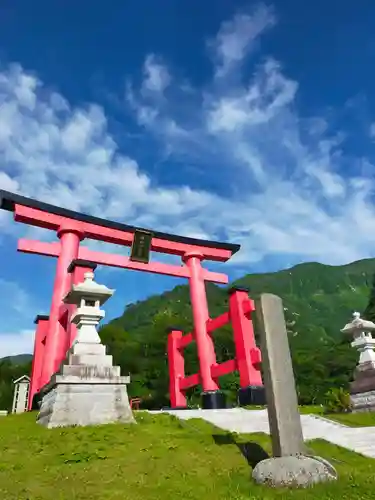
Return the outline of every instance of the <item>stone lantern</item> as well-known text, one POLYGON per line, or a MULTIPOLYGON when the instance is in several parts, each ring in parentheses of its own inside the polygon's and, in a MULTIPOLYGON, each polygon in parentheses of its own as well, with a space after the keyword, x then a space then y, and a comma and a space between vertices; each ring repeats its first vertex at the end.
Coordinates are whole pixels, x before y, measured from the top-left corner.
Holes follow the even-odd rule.
POLYGON ((100 321, 106 314, 100 307, 113 295, 114 291, 95 282, 93 273, 89 272, 84 274, 84 282, 74 285, 64 299, 64 303, 77 306, 71 318, 71 322, 77 325, 77 335, 58 374, 54 375, 48 385, 43 390, 44 395, 38 417, 37 422, 47 427, 53 427, 75 425, 91 425, 118 422, 131 423, 135 422, 130 406, 127 391, 127 385, 130 381, 130 377, 121 377, 119 366, 113 366, 112 356, 106 354, 106 347, 102 344, 96 328, 100 321))
POLYGON ((372 332, 375 331, 375 325, 373 322, 360 318, 360 313, 356 312, 353 315, 353 320, 344 327, 341 332, 353 338, 351 346, 357 349, 360 355, 358 363, 354 373, 354 379, 350 386, 351 401, 353 411, 375 411, 375 340, 372 336, 372 332))
POLYGON ((105 355, 106 349, 102 344, 97 329, 98 324, 105 316, 105 311, 99 308, 114 294, 114 291, 94 281, 94 273, 88 271, 84 276, 84 282, 73 286, 71 290, 64 298, 64 303, 78 306, 71 318, 71 322, 77 325, 77 335, 72 347, 68 352, 68 358, 70 362, 91 365, 91 361, 98 361, 90 356, 102 355, 101 366, 112 366, 112 356, 105 355))

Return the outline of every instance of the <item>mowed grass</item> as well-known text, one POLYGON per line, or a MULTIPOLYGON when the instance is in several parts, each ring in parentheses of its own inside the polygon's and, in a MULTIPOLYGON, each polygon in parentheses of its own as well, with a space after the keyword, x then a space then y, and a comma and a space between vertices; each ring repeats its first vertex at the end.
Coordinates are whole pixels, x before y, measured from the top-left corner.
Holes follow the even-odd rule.
POLYGON ((375 412, 361 412, 359 413, 354 413, 332 414, 328 415, 325 417, 351 427, 375 427, 375 412))
POLYGON ((152 415, 142 412, 136 412, 138 425, 111 425, 81 428, 77 427, 47 430, 35 424, 36 413, 9 416, 0 419, 0 498, 6 500, 87 500, 164 500, 169 499, 198 500, 300 499, 339 500, 373 499, 375 489, 375 460, 369 459, 319 440, 310 443, 311 452, 327 459, 338 469, 340 480, 334 483, 321 485, 305 490, 274 490, 255 485, 251 479, 251 467, 241 451, 242 444, 256 442, 270 453, 270 441, 266 435, 237 435, 224 432, 201 420, 180 421, 169 415, 152 415))

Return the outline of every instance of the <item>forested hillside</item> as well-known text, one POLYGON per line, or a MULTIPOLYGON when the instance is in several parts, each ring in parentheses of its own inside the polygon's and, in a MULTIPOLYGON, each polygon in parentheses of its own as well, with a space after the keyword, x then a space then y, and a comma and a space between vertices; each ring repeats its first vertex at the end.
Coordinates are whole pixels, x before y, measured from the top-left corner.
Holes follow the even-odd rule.
MULTIPOLYGON (((348 341, 344 342, 339 331, 350 318, 354 310, 364 311, 368 302, 375 265, 375 259, 367 259, 343 266, 328 266, 317 263, 306 263, 275 273, 246 275, 231 285, 247 286, 253 299, 261 292, 275 293, 283 298, 300 400, 302 404, 323 402, 325 393, 334 386, 347 387, 357 360, 357 353, 350 348, 348 341)), ((128 306, 121 317, 104 326, 101 330, 102 339, 123 369, 132 374, 131 395, 144 397, 145 404, 157 407, 168 404, 168 382, 166 349, 166 328, 171 325, 180 327, 186 331, 191 329, 192 323, 188 287, 180 286, 168 292, 128 306)), ((208 283, 207 293, 211 317, 215 317, 227 309, 227 290, 208 283)), ((219 363, 233 356, 233 345, 230 329, 224 328, 215 334, 215 345, 219 363)), ((234 401, 237 385, 237 377, 230 375, 221 380, 230 400, 234 401)), ((197 361, 193 345, 187 351, 187 373, 194 373, 197 369, 197 361)), ((192 394, 193 400, 199 389, 192 394)))
MULTIPOLYGON (((247 286, 253 299, 261 292, 275 293, 283 299, 299 394, 301 404, 322 403, 327 391, 333 387, 347 387, 358 356, 351 348, 348 341, 343 342, 339 331, 350 318, 354 310, 364 311, 368 305, 375 266, 375 259, 367 259, 343 266, 328 266, 317 263, 306 263, 275 273, 246 275, 231 285, 247 286)), ((188 286, 178 286, 172 290, 138 303, 127 305, 122 316, 101 327, 100 336, 117 363, 121 366, 124 374, 131 373, 130 395, 143 397, 143 406, 157 408, 168 404, 168 371, 166 353, 167 327, 174 325, 188 332, 192 325, 188 286)), ((216 317, 226 310, 228 301, 226 289, 207 283, 207 293, 211 317, 216 317)), ((230 328, 224 328, 214 334, 218 362, 233 357, 233 345, 230 328)), ((237 378, 234 374, 222 378, 221 382, 230 401, 234 402, 237 388, 237 378)), ((197 371, 195 345, 186 350, 187 374, 197 371)), ((9 391, 4 389, 10 383, 4 380, 0 388, 0 409, 9 405, 9 391)), ((367 316, 375 318, 375 293, 372 291, 372 303, 367 309, 367 316)), ((24 373, 27 367, 16 365, 11 369, 7 363, 7 374, 12 369, 24 373)), ((193 403, 199 393, 199 388, 190 394, 193 403)), ((0 361, 0 380, 3 372, 0 361)))

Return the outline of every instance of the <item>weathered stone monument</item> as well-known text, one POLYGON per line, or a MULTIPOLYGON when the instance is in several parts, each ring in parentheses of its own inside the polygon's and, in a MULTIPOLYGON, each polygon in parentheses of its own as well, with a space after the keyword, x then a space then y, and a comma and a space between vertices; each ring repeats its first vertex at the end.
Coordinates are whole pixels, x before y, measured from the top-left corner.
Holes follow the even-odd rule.
POLYGON ((288 486, 305 487, 320 482, 336 479, 337 474, 334 468, 326 461, 318 457, 308 456, 304 442, 300 417, 293 370, 281 298, 271 294, 262 294, 256 302, 256 316, 263 362, 264 376, 270 431, 272 442, 273 457, 263 460, 257 464, 253 470, 253 479, 260 484, 264 484, 274 487, 288 486))
POLYGON ((115 292, 102 285, 95 283, 93 273, 85 273, 84 282, 73 286, 64 299, 64 303, 78 306, 72 317, 71 322, 77 325, 77 336, 72 346, 68 351, 67 358, 61 367, 58 373, 53 375, 50 381, 42 390, 43 397, 40 410, 37 419, 38 423, 49 428, 53 427, 77 425, 83 426, 118 422, 131 423, 135 422, 129 403, 127 387, 131 377, 121 377, 119 366, 113 366, 112 356, 106 354, 106 348, 101 343, 96 327, 105 314, 100 308, 115 292))
POLYGON ((371 332, 375 331, 375 323, 360 318, 360 313, 356 312, 353 315, 353 320, 344 327, 341 332, 353 338, 351 346, 357 349, 360 354, 358 363, 354 372, 354 379, 350 386, 350 397, 353 412, 375 411, 375 352, 374 354, 375 341, 371 332))

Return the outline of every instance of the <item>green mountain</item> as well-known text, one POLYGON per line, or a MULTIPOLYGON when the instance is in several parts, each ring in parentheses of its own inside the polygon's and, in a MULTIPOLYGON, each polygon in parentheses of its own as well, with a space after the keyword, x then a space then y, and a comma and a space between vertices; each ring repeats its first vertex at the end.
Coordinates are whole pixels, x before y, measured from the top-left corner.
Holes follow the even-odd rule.
POLYGON ((32 354, 21 354, 17 355, 11 356, 0 358, 0 362, 3 361, 9 361, 11 364, 16 365, 23 365, 32 361, 32 354))
MULTIPOLYGON (((348 387, 358 354, 351 349, 348 341, 343 342, 340 330, 350 318, 354 310, 364 311, 368 301, 375 265, 375 259, 366 259, 343 266, 329 266, 317 263, 306 263, 275 273, 247 275, 231 284, 249 288, 252 299, 262 292, 278 294, 284 301, 285 314, 301 403, 322 403, 326 391, 336 386, 348 387)), ((120 367, 132 374, 130 393, 134 396, 141 396, 146 404, 155 407, 168 404, 168 378, 166 354, 167 327, 173 325, 190 332, 192 325, 188 286, 178 286, 172 290, 138 303, 128 305, 121 316, 103 327, 99 333, 120 367)), ((227 289, 208 283, 207 294, 211 317, 216 317, 226 310, 228 305, 227 289)), ((233 357, 233 344, 230 328, 225 327, 213 334, 219 363, 233 357)), ((222 378, 221 382, 230 400, 234 401, 238 378, 234 374, 222 378)), ((196 352, 193 344, 186 351, 186 373, 197 372, 196 352)), ((190 393, 192 402, 196 401, 199 388, 190 393)))
MULTIPOLYGON (((354 310, 366 311, 366 316, 375 320, 375 286, 371 290, 375 268, 375 259, 366 259, 343 266, 329 266, 317 263, 302 264, 289 269, 273 273, 247 275, 231 284, 250 288, 250 297, 255 298, 262 292, 278 294, 283 300, 299 396, 301 404, 323 404, 327 392, 334 387, 348 387, 358 355, 350 346, 349 340, 342 340, 340 329, 349 321, 354 310)), ((133 304, 128 304, 120 317, 103 326, 100 330, 102 340, 114 358, 115 363, 120 365, 124 374, 131 373, 129 392, 132 397, 142 397, 144 407, 159 408, 169 404, 168 389, 168 369, 166 352, 167 330, 168 326, 175 326, 187 332, 191 330, 192 322, 188 286, 177 286, 172 290, 133 304)), ((227 288, 206 284, 210 315, 212 319, 227 310, 228 304, 227 288)), ((215 347, 219 363, 234 356, 234 349, 230 327, 224 327, 214 333, 215 347)), ((235 402, 239 379, 233 374, 221 378, 220 383, 230 402, 235 402)), ((185 349, 186 369, 188 375, 198 370, 195 343, 185 349)), ((5 385, 4 372, 9 382, 12 364, 9 360, 5 362, 0 360, 0 385, 4 379, 3 392, 5 385)), ((200 389, 196 388, 189 393, 190 402, 194 404, 198 399, 200 389)), ((3 403, 0 389, 0 408, 9 404, 9 390, 3 403)))
POLYGON ((307 347, 316 348, 323 343, 340 340, 341 336, 340 330, 350 319, 352 311, 364 311, 368 301, 372 279, 375 269, 375 259, 366 259, 342 266, 330 266, 317 263, 300 264, 292 268, 275 273, 246 275, 235 283, 250 288, 252 296, 267 292, 281 296, 284 302, 286 320, 293 334, 290 339, 292 347, 307 347))

